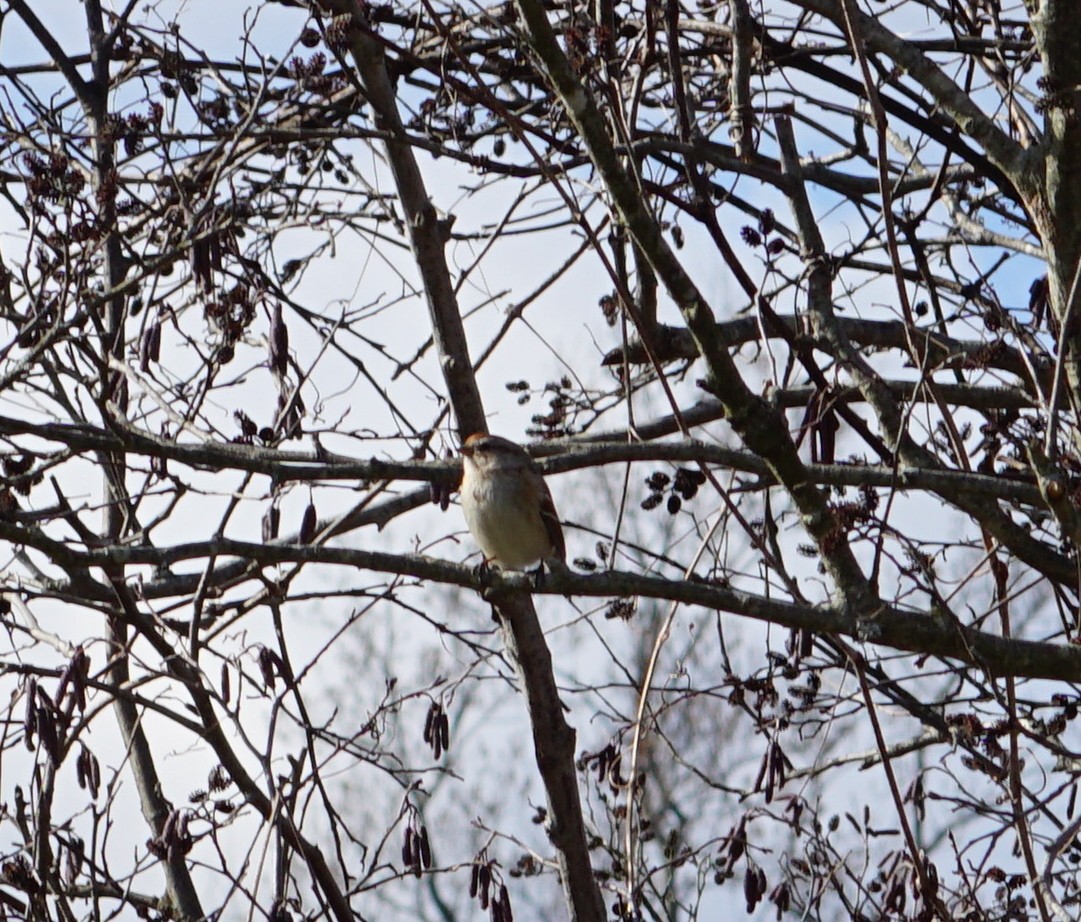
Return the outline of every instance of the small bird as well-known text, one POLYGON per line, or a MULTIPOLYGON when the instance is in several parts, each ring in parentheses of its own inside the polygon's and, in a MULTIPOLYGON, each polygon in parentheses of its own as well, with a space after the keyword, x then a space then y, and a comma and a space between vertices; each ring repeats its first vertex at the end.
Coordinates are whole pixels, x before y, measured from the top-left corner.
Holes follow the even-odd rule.
POLYGON ((499 569, 525 571, 553 559, 565 561, 566 551, 563 533, 549 489, 538 467, 523 447, 505 438, 479 433, 468 437, 460 450, 465 463, 461 489, 461 503, 467 526, 480 548, 486 565, 496 565, 499 569))

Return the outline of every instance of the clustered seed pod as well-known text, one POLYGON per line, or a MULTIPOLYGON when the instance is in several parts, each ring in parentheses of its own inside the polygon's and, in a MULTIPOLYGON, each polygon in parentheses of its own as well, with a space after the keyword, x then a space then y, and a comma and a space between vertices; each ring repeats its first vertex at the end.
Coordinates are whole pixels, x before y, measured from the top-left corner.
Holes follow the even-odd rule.
POLYGON ((745 853, 747 845, 747 838, 746 829, 747 819, 745 815, 725 839, 725 843, 719 852, 715 861, 716 871, 714 875, 714 882, 719 884, 731 877, 736 864, 745 853))
MULTIPOLYGON (((574 384, 569 377, 565 376, 557 381, 548 382, 544 388, 544 393, 553 395, 548 400, 549 412, 536 414, 531 417, 532 425, 527 428, 526 432, 529 437, 544 441, 571 435, 573 431, 571 424, 572 416, 579 408, 577 398, 570 392, 574 384)), ((519 403, 525 402, 520 397, 519 403)))
POLYGON ((63 704, 65 697, 70 687, 72 704, 80 713, 84 713, 86 708, 86 691, 89 674, 90 660, 83 648, 79 645, 61 676, 57 692, 57 704, 63 704))
POLYGON ((431 746, 435 758, 439 759, 443 753, 449 749, 449 719, 441 704, 433 701, 427 712, 423 734, 424 742, 431 746))
POLYGON ((27 857, 19 853, 12 858, 3 862, 0 866, 0 879, 3 883, 33 896, 41 892, 41 885, 34 872, 27 857))
POLYGON ((446 511, 449 507, 451 494, 452 492, 451 488, 443 484, 430 483, 429 490, 430 502, 434 505, 438 505, 441 511, 446 511))
POLYGON ((56 713, 50 702, 46 703, 47 699, 39 687, 38 692, 39 699, 45 699, 38 706, 36 713, 36 730, 40 745, 45 751, 54 767, 59 767, 61 760, 61 751, 60 728, 56 713))
POLYGON ((72 834, 65 840, 65 864, 64 879, 69 886, 73 884, 85 859, 85 844, 79 836, 72 834))
POLYGON ((786 771, 792 768, 791 762, 783 752, 779 743, 774 739, 769 744, 760 766, 754 789, 758 791, 763 789, 763 781, 765 788, 765 800, 768 804, 772 801, 775 790, 783 786, 786 779, 786 771))
POLYGON ((598 784, 608 782, 615 791, 626 786, 627 780, 622 777, 620 771, 622 758, 620 750, 612 743, 610 743, 596 753, 584 753, 578 763, 580 768, 591 768, 596 771, 598 784))
POLYGON ((604 617, 610 620, 616 619, 625 621, 629 621, 636 613, 636 604, 634 600, 629 598, 621 598, 612 601, 605 610, 604 617))
MULTIPOLYGON (((286 440, 302 437, 302 423, 306 408, 299 391, 294 391, 283 385, 279 393, 276 412, 276 418, 278 422, 278 433, 286 440)), ((266 436, 262 430, 259 436, 268 444, 276 439, 274 431, 270 430, 266 436)))
POLYGON ((99 762, 93 754, 86 746, 82 744, 79 754, 76 759, 76 770, 78 786, 82 789, 89 789, 93 798, 97 799, 101 781, 99 762))
POLYGON ((268 690, 276 690, 276 676, 287 677, 287 668, 279 654, 264 645, 258 645, 257 660, 264 683, 268 690))
POLYGON ((234 438, 233 441, 243 444, 250 444, 259 430, 256 424, 242 409, 235 409, 233 415, 241 430, 240 436, 234 438))
POLYGON ((29 496, 32 488, 40 484, 44 478, 43 470, 32 471, 37 456, 28 452, 6 455, 0 460, 5 477, 9 482, 10 489, 23 496, 29 496))
POLYGON ((223 256, 222 239, 219 231, 215 230, 200 236, 192 242, 190 254, 192 267, 192 274, 195 281, 204 292, 211 292, 214 288, 213 272, 222 270, 224 265, 223 256))
POLYGON ((423 871, 432 868, 432 856, 430 842, 427 829, 422 823, 417 823, 415 814, 406 826, 402 851, 402 860, 405 867, 411 870, 415 877, 420 877, 423 871))
POLYGON ((740 235, 747 246, 756 247, 763 246, 769 255, 778 255, 785 247, 784 239, 780 237, 769 238, 776 227, 776 219, 771 209, 766 209, 761 213, 757 228, 749 226, 743 226, 740 231, 740 235))
POLYGON ((162 829, 161 834, 147 841, 147 848, 155 856, 173 863, 177 862, 185 855, 189 853, 194 843, 194 839, 188 828, 191 814, 186 810, 173 809, 169 814, 162 829))
POLYGON ((482 852, 476 857, 471 865, 469 891, 470 898, 477 899, 482 910, 490 910, 492 922, 513 922, 513 916, 508 889, 495 869, 495 863, 487 858, 486 853, 482 852))
POLYGON ((766 893, 767 881, 764 871, 760 867, 748 865, 745 872, 743 889, 747 905, 747 913, 752 913, 758 903, 766 893))
POLYGON ((226 790, 232 786, 232 780, 223 765, 217 765, 208 773, 208 786, 211 791, 216 792, 221 792, 226 790))
POLYGON ((77 165, 63 153, 57 151, 51 153, 47 159, 35 153, 27 153, 22 156, 28 174, 27 187, 32 198, 45 200, 55 204, 62 204, 72 201, 80 195, 85 184, 85 177, 77 165))
POLYGON ((706 483, 706 475, 700 470, 682 467, 677 467, 674 478, 661 471, 655 471, 645 481, 650 492, 641 503, 641 507, 647 511, 654 509, 664 501, 664 494, 671 484, 671 491, 667 497, 666 508, 669 514, 675 515, 680 511, 683 502, 693 499, 699 488, 706 483))

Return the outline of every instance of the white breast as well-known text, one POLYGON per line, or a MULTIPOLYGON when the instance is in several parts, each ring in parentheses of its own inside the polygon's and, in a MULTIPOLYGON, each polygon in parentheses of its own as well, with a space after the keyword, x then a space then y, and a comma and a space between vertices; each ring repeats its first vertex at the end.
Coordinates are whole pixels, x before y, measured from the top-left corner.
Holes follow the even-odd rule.
POLYGON ((551 542, 534 498, 518 477, 479 477, 467 466, 462 492, 462 508, 467 525, 487 561, 503 569, 524 570, 542 562, 552 551, 551 542))

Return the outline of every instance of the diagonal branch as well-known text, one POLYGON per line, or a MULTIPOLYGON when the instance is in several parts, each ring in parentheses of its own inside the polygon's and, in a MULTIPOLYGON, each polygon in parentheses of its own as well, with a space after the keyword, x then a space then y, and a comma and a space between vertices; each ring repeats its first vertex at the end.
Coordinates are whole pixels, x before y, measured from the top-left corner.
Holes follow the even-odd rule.
POLYGON ((859 609, 875 607, 874 594, 846 542, 834 541, 839 526, 826 498, 810 480, 780 414, 749 389, 723 343, 719 340, 714 312, 669 246, 654 215, 649 212, 638 189, 624 169, 593 98, 575 75, 558 43, 543 5, 535 0, 518 0, 517 6, 525 24, 527 41, 542 62, 569 118, 582 138, 622 221, 650 261, 681 313, 699 352, 707 364, 708 376, 703 386, 723 403, 726 417, 751 451, 762 457, 796 504, 805 528, 819 547, 824 563, 844 604, 859 609))
MULTIPOLYGON (((433 334, 448 395, 457 420, 460 437, 488 430, 470 359, 467 342, 443 250, 444 241, 434 209, 401 122, 383 48, 366 27, 362 12, 343 0, 335 0, 330 6, 352 17, 351 52, 378 127, 391 132, 384 146, 403 208, 417 265, 424 283, 433 334)), ((548 834, 557 851, 561 882, 572 922, 604 922, 604 905, 592 870, 575 766, 575 733, 564 719, 547 644, 529 593, 515 592, 492 598, 501 617, 504 640, 518 670, 529 715, 537 764, 546 790, 549 809, 548 834)))

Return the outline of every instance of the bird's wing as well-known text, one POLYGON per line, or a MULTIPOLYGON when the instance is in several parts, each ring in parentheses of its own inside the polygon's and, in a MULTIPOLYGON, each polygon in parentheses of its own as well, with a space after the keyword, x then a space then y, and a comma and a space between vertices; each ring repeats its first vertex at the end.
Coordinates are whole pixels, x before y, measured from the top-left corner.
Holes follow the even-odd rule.
POLYGON ((542 477, 541 480, 542 487, 541 506, 541 517, 553 549, 553 556, 562 561, 566 560, 566 549, 563 531, 556 511, 551 493, 542 477))

